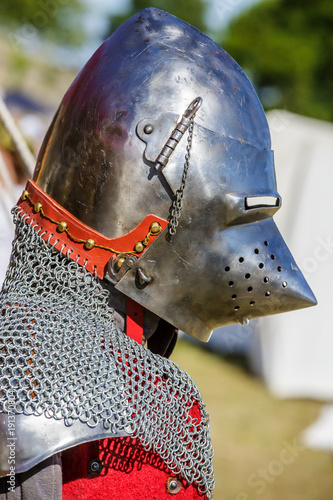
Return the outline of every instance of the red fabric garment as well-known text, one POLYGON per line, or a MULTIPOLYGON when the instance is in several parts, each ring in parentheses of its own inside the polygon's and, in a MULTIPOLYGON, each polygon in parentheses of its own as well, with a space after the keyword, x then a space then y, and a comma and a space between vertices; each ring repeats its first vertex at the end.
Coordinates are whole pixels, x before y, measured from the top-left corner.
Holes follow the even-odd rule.
POLYGON ((63 500, 167 500, 173 497, 178 500, 203 500, 208 497, 199 494, 195 486, 188 485, 185 481, 181 481, 181 489, 177 494, 173 495, 167 492, 167 479, 174 476, 157 455, 144 450, 137 439, 133 439, 129 437, 120 437, 84 444, 63 452, 63 500), (105 465, 100 475, 93 478, 88 472, 88 465, 90 461, 96 458, 100 459, 105 465))
MULTIPOLYGON (((62 456, 63 482, 63 500, 156 500, 167 500, 173 497, 177 500, 205 500, 208 496, 199 494, 195 485, 190 485, 177 477, 181 484, 181 488, 179 492, 173 495, 168 492, 166 487, 168 478, 176 476, 165 466, 163 461, 157 454, 144 450, 138 439, 127 437, 118 437, 83 444, 65 451, 62 456), (100 475, 93 477, 88 471, 88 466, 91 461, 97 458, 105 465, 100 475)), ((190 411, 191 417, 200 420, 200 408, 195 404, 190 411)))

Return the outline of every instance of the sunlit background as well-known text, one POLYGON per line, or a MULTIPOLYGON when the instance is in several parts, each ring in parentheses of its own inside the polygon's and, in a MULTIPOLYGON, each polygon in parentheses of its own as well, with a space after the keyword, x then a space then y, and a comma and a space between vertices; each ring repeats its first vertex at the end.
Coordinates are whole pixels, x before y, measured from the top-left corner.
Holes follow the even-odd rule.
MULTIPOLYGON (((280 229, 319 302, 318 307, 252 322, 247 326, 236 326, 214 332, 208 345, 191 342, 183 335, 173 355, 173 360, 190 373, 199 387, 210 413, 215 456, 216 485, 215 496, 216 500, 333 500, 333 336, 330 317, 333 271, 332 196, 333 180, 333 3, 328 0, 42 0, 0 0, 0 95, 33 154, 37 154, 42 139, 56 109, 73 78, 106 37, 124 21, 139 10, 151 6, 166 10, 204 31, 232 55, 249 76, 266 110, 275 152, 278 188, 283 200, 283 209, 275 216, 280 229)), ((13 232, 10 210, 17 200, 30 172, 0 119, 0 281, 4 280, 13 232)))

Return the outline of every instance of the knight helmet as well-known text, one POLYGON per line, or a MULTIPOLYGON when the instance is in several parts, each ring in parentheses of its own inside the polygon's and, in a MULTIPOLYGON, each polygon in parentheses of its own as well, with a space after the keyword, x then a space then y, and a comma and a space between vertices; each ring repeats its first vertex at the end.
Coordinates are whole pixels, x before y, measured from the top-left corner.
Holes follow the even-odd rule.
MULTIPOLYGON (((94 236, 82 240, 82 248, 91 255, 104 245, 107 258, 99 276, 121 292, 173 325, 200 340, 207 341, 214 328, 255 318, 314 305, 316 300, 280 234, 272 218, 282 203, 277 192, 269 129, 262 106, 251 83, 237 63, 218 45, 195 28, 168 13, 150 7, 132 17, 107 39, 86 64, 65 95, 48 131, 39 154, 33 181, 39 188, 82 223, 117 245, 99 244, 94 236), (126 246, 124 236, 134 231, 137 239, 126 246)), ((66 232, 75 239, 75 227, 67 227, 66 232)))

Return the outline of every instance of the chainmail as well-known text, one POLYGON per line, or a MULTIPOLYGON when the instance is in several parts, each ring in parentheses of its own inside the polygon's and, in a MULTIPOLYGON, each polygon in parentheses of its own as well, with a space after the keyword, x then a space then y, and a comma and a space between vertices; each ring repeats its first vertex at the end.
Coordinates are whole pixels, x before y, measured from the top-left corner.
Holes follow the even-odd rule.
POLYGON ((209 433, 209 418, 200 394, 189 375, 168 359, 153 354, 116 328, 113 318, 113 310, 109 305, 109 292, 101 286, 99 279, 55 249, 41 238, 43 230, 18 207, 14 208, 14 221, 17 226, 10 263, 1 293, 0 369, 2 384, 0 395, 0 412, 5 412, 9 393, 16 398, 16 414, 41 415, 63 421, 68 427, 78 420, 92 427, 102 423, 106 430, 130 432, 131 436, 138 438, 145 449, 156 452, 170 469, 190 483, 196 483, 199 491, 211 498, 214 485, 212 462, 213 453, 209 433), (189 413, 193 405, 198 405, 201 415, 200 422, 189 413))

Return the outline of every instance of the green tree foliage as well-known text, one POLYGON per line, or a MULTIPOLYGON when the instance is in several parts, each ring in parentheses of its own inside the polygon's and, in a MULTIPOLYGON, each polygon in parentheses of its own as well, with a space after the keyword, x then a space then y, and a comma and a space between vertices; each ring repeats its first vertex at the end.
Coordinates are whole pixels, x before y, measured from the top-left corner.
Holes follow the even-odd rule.
POLYGON ((40 34, 43 38, 47 37, 52 39, 58 44, 67 44, 76 45, 84 42, 84 33, 80 21, 80 15, 85 9, 83 2, 78 0, 0 0, 0 23, 12 37, 12 42, 22 44, 30 39, 34 36, 40 34))
POLYGON ((219 42, 236 60, 250 76, 266 108, 281 107, 297 113, 326 120, 333 121, 333 2, 326 0, 264 0, 236 18, 221 36, 219 42))
POLYGON ((108 35, 112 32, 131 16, 140 11, 148 7, 154 7, 168 12, 189 23, 202 31, 206 31, 206 25, 204 20, 205 8, 206 8, 204 0, 132 0, 132 6, 130 10, 123 15, 113 16, 110 20, 110 29, 108 35))

